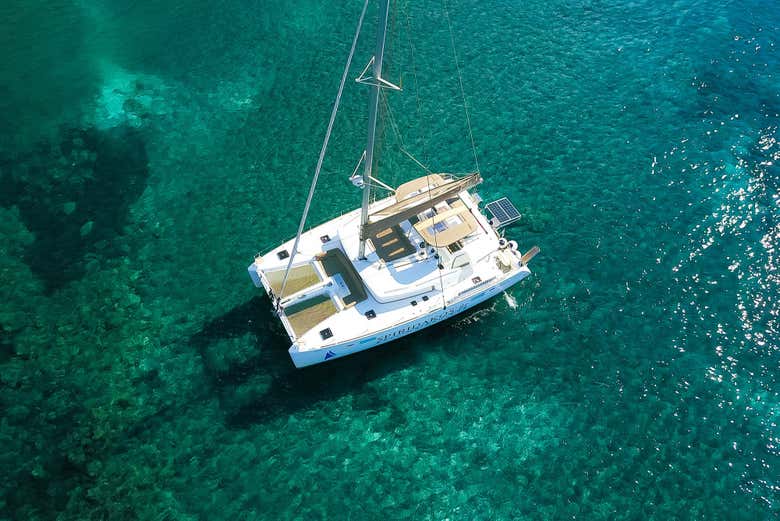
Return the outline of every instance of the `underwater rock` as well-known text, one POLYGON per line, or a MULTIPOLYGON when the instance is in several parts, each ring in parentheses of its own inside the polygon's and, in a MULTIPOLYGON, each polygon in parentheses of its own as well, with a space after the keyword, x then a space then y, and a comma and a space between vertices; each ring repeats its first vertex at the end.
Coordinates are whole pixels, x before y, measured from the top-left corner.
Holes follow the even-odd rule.
POLYGON ((80 233, 81 237, 85 237, 91 233, 93 229, 94 225, 94 221, 87 221, 80 229, 80 233))
POLYGON ((90 123, 102 130, 120 126, 129 126, 135 128, 141 128, 148 117, 156 115, 160 116, 169 112, 168 104, 163 95, 167 89, 160 79, 153 76, 132 73, 112 64, 105 64, 102 73, 104 82, 97 97, 94 101, 94 111, 91 115, 90 123))
POLYGON ((50 292, 81 276, 86 272, 85 255, 99 251, 100 255, 93 257, 93 261, 121 254, 112 246, 112 240, 121 235, 131 206, 145 190, 148 173, 148 160, 143 133, 124 124, 104 131, 94 127, 85 129, 71 128, 62 129, 57 142, 42 142, 33 150, 15 157, 0 159, 0 164, 7 165, 0 174, 4 188, 0 203, 4 207, 16 206, 26 228, 35 235, 35 239, 26 249, 24 257, 33 272, 43 280, 50 292))
POLYGON ((6 355, 0 354, 0 358, 15 353, 15 337, 28 326, 34 323, 40 307, 37 297, 41 292, 41 285, 22 260, 24 253, 36 238, 25 227, 19 214, 18 208, 14 207, 7 209, 0 207, 0 236, 4 237, 0 244, 0 350, 6 355))

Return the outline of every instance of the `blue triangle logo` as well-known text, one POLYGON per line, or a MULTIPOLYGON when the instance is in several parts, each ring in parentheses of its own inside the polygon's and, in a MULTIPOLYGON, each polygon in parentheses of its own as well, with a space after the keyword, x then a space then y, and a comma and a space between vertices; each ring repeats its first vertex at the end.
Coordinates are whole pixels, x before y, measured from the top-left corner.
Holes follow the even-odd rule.
POLYGON ((324 359, 327 360, 331 358, 338 356, 330 350, 329 350, 326 354, 324 359))

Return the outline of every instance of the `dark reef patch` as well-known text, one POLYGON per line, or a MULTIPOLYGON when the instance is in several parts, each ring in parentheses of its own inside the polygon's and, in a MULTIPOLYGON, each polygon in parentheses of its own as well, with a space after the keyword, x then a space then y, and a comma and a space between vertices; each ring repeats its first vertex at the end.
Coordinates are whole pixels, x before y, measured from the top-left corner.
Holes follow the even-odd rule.
POLYGON ((0 326, 0 364, 7 361, 15 354, 14 345, 12 340, 11 335, 5 328, 1 323, 0 326))
POLYGON ((72 491, 88 489, 94 481, 87 469, 87 462, 96 458, 105 448, 105 441, 94 439, 88 409, 83 404, 83 393, 78 387, 62 381, 55 372, 39 367, 33 371, 29 371, 20 379, 0 379, 0 410, 4 411, 5 432, 4 451, 0 451, 0 489, 4 498, 0 503, 0 519, 56 519, 65 509, 72 491))
POLYGON ((60 143, 40 143, 33 151, 17 157, 6 158, 0 163, 3 189, 0 203, 4 206, 17 205, 27 228, 35 234, 35 240, 26 251, 25 260, 31 269, 45 284, 49 292, 83 276, 90 262, 121 254, 115 239, 121 235, 130 207, 144 191, 148 175, 148 159, 142 132, 124 125, 107 130, 91 129, 63 129, 60 143))

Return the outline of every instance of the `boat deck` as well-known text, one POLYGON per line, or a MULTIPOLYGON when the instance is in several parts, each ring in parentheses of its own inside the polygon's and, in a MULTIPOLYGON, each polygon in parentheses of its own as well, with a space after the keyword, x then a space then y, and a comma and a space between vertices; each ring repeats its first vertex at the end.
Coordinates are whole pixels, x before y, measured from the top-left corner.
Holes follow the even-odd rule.
POLYGON ((292 305, 285 309, 285 314, 290 325, 297 336, 301 336, 323 321, 336 314, 338 310, 332 299, 327 295, 323 295, 292 305))
POLYGON ((285 288, 285 295, 279 295, 283 282, 285 269, 283 268, 265 272, 265 274, 272 290, 275 295, 281 298, 292 295, 297 292, 321 282, 321 278, 312 265, 307 263, 302 265, 291 268, 285 288))
POLYGON ((367 298, 366 290, 360 276, 342 250, 335 248, 325 252, 317 257, 325 272, 330 277, 336 275, 340 275, 349 290, 349 295, 343 298, 345 305, 356 304, 363 301, 367 298))
POLYGON ((416 253, 416 249, 409 240, 399 224, 378 233, 374 236, 369 238, 379 258, 386 262, 390 262, 416 253))

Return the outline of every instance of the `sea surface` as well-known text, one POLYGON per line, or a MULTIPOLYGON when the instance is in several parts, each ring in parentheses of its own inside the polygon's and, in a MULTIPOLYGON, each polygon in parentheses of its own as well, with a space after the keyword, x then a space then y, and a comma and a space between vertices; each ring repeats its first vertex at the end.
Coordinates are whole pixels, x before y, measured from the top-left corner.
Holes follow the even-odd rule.
MULTIPOLYGON (((269 0, 4 0, 0 13, 0 520, 455 520, 508 519, 771 520, 780 516, 780 15, 777 3, 765 0, 454 0, 423 2, 399 0, 391 6, 385 77, 404 88, 382 102, 377 175, 392 186, 422 173, 401 148, 435 171, 468 172, 475 168, 464 105, 468 110, 486 201, 507 195, 524 217, 505 232, 525 249, 539 245, 531 276, 513 289, 455 319, 369 352, 300 371, 289 361, 287 336, 245 271, 253 257, 294 235, 363 2, 269 0)), ((377 7, 371 3, 309 219, 311 226, 359 206, 360 193, 347 181, 365 146, 367 88, 353 82, 372 55, 377 7)))

